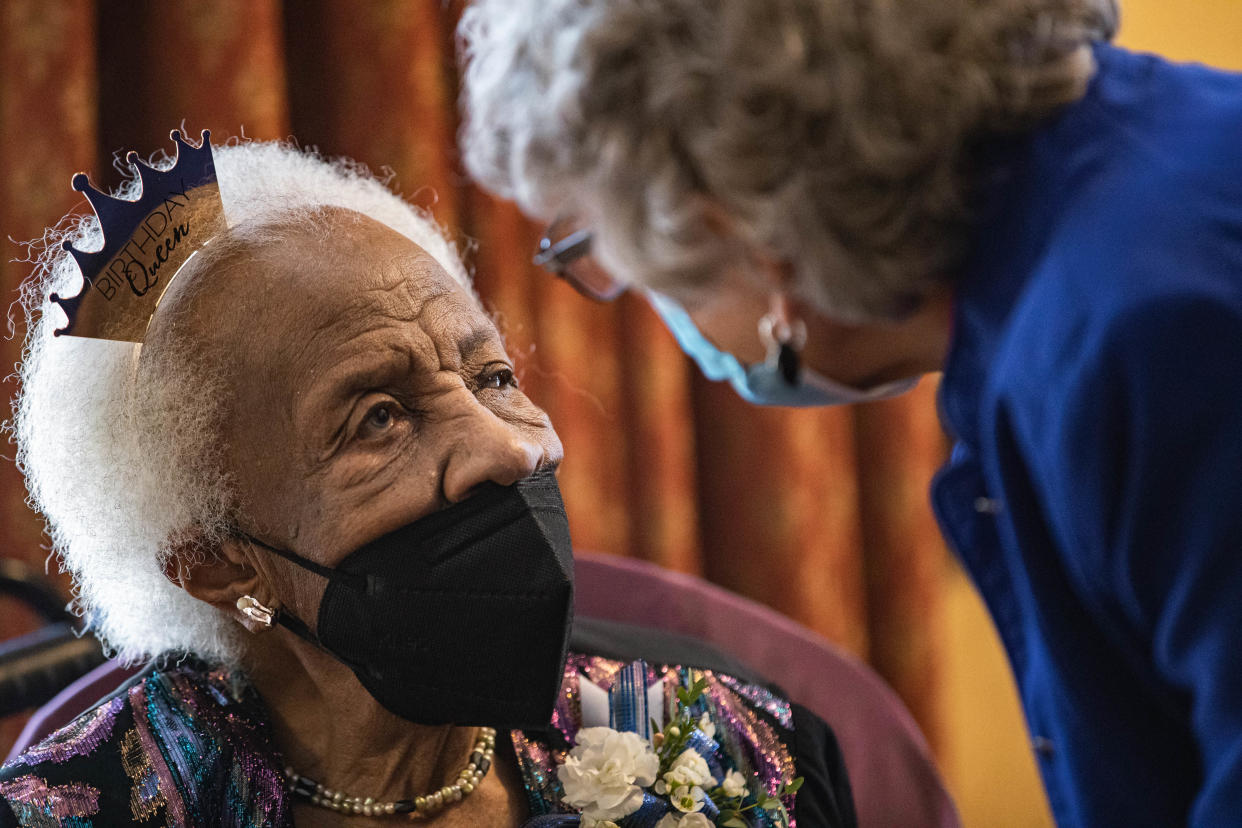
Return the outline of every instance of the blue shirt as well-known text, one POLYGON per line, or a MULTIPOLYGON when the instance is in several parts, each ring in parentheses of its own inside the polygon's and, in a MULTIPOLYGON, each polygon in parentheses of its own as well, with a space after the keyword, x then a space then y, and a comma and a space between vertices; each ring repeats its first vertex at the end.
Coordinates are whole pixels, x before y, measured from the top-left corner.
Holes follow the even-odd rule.
POLYGON ((972 256, 956 296, 954 339, 941 387, 942 418, 959 442, 932 490, 938 519, 990 608, 1015 674, 1051 806, 1061 826, 1242 825, 1242 76, 1097 46, 1099 71, 1084 99, 998 152, 972 256))

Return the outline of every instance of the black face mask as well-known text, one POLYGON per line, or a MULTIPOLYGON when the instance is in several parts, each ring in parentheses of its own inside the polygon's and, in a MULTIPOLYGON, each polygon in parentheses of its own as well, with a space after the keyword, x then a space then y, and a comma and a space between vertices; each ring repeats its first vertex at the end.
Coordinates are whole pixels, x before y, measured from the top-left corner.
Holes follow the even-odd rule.
POLYGON ((486 484, 465 500, 420 519, 360 547, 331 569, 288 551, 263 546, 329 581, 321 602, 315 633, 288 611, 277 611, 275 620, 348 665, 371 695, 392 713, 416 723, 532 729, 548 726, 562 679, 572 618, 573 564, 567 519, 554 473, 545 470, 512 486, 486 484))

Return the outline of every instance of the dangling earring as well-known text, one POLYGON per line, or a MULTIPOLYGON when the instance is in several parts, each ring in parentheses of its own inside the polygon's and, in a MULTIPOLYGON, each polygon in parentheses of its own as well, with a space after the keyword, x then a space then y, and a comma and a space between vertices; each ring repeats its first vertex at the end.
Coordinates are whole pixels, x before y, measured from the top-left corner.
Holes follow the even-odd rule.
POLYGON ((249 618, 267 628, 271 628, 273 621, 274 611, 262 604, 250 595, 244 595, 236 600, 236 608, 249 618))
POLYGON ((805 344, 807 333, 805 323, 800 319, 789 320, 781 318, 773 311, 759 319, 759 335, 767 350, 767 361, 770 366, 774 366, 786 384, 795 389, 800 384, 801 362, 801 351, 805 344))

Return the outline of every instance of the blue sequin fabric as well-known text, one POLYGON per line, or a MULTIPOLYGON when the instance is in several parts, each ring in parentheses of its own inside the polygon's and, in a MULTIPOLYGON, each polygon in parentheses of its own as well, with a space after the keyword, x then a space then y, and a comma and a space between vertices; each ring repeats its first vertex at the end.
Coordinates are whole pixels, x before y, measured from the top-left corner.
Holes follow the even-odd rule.
MULTIPOLYGON (((258 693, 242 674, 212 668, 192 658, 141 673, 105 700, 0 769, 0 795, 22 826, 30 828, 92 828, 105 826, 287 828, 293 825, 290 796, 285 792, 281 757, 273 742, 268 714, 258 693)), ((766 689, 711 672, 672 666, 645 666, 647 688, 659 684, 667 707, 678 689, 705 676, 709 685, 695 713, 706 713, 717 729, 707 757, 712 768, 741 770, 770 792, 794 776, 788 703, 766 689)), ((574 825, 552 817, 569 812, 556 774, 583 723, 580 696, 581 681, 609 690, 630 664, 571 652, 552 726, 543 732, 512 731, 512 746, 520 768, 533 824, 574 825)))

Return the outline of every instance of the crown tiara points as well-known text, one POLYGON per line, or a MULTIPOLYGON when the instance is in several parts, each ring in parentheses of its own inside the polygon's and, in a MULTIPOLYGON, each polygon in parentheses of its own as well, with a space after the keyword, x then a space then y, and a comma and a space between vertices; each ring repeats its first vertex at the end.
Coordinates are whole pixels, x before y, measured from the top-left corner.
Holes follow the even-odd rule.
POLYGON ((179 129, 169 133, 178 150, 173 164, 163 171, 140 160, 133 150, 126 154, 127 164, 136 171, 140 194, 133 200, 115 198, 93 186, 85 172, 76 173, 70 181, 73 189, 84 194, 100 222, 104 243, 98 251, 81 250, 66 240, 61 247, 74 257, 85 281, 77 296, 63 297, 53 292, 50 297, 68 316, 68 323, 53 334, 142 343, 151 315, 182 265, 226 226, 208 131, 204 129, 197 147, 184 140, 179 129))

